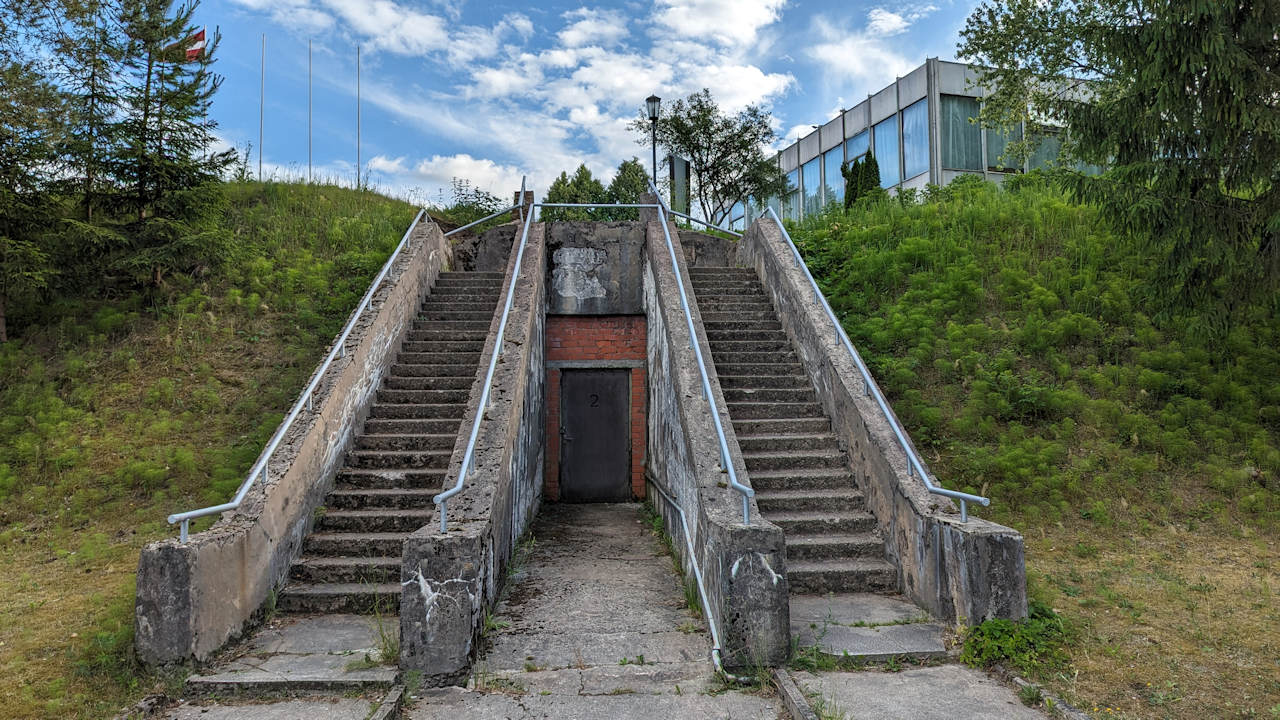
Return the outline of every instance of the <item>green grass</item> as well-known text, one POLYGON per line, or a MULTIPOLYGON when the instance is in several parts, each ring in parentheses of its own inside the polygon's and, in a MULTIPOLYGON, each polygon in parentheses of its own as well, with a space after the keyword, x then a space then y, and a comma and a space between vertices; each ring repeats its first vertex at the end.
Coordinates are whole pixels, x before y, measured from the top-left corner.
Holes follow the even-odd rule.
POLYGON ((0 584, 7 589, 0 601, 0 670, 8 680, 0 691, 0 717, 98 717, 111 714, 156 683, 131 662, 133 577, 140 546, 176 532, 163 521, 166 514, 228 499, 416 212, 408 204, 368 193, 329 186, 244 183, 228 185, 224 225, 238 238, 238 256, 226 266, 167 278, 167 286, 154 291, 120 291, 93 299, 61 297, 19 311, 23 320, 15 340, 0 347, 0 584))

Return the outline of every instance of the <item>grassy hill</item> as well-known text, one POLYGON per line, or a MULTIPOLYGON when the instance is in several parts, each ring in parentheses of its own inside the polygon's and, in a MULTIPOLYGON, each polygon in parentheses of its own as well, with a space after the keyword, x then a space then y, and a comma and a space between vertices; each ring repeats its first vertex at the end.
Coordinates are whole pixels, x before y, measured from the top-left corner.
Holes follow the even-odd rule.
POLYGON ((133 580, 140 546, 177 531, 163 522, 166 514, 228 499, 416 213, 408 204, 371 193, 329 186, 241 183, 228 185, 224 226, 236 235, 240 249, 234 261, 196 276, 174 276, 162 288, 95 299, 54 298, 41 307, 19 308, 18 338, 0 347, 0 588, 0 713, 2 717, 109 717, 162 679, 139 674, 131 662, 133 580))
POLYGON ((1280 300, 1268 307, 1239 308, 1227 329, 1211 333, 1195 314, 1152 310, 1151 261, 1103 223, 1094 209, 1074 204, 1034 176, 1000 187, 965 179, 916 203, 884 200, 813 218, 793 233, 832 304, 937 475, 949 487, 989 495, 994 504, 980 514, 1024 531, 1032 596, 1056 610, 1075 631, 1067 666, 1041 672, 1052 687, 1102 717, 1277 717, 1280 709, 1280 542, 1280 300))

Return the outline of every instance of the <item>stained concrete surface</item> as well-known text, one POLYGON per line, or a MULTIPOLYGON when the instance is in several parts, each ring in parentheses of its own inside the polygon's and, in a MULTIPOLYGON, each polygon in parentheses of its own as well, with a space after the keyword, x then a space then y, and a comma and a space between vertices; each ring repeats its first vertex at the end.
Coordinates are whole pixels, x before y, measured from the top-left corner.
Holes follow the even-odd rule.
POLYGON ((185 705, 167 717, 171 720, 264 720, 313 720, 320 718, 327 720, 366 720, 376 704, 369 700, 341 698, 314 700, 289 700, 248 705, 185 705))
POLYGON ((487 645, 466 688, 426 689, 405 716, 415 720, 469 718, 779 718, 781 712, 778 700, 724 689, 714 677, 705 625, 684 609, 684 594, 669 558, 643 520, 636 504, 545 504, 532 529, 534 542, 493 617, 487 645))
POLYGON ((907 656, 932 658, 946 656, 945 630, 915 605, 901 598, 865 593, 792 596, 790 603, 792 636, 801 647, 818 646, 823 653, 839 657, 853 657, 873 661, 883 661, 896 656, 907 656))
POLYGON ((942 665, 896 672, 870 671, 854 672, 792 673, 793 680, 816 702, 821 701, 829 712, 851 718, 874 718, 878 720, 1044 720, 1047 716, 1020 703, 1015 692, 979 671, 959 665, 942 665))

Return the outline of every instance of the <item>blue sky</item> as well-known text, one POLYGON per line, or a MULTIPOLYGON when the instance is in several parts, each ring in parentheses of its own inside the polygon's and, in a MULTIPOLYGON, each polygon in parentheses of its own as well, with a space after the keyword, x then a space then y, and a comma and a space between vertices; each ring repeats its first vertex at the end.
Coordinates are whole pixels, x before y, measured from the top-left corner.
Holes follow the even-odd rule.
POLYGON ((649 153, 625 127, 652 92, 671 100, 707 86, 727 111, 758 102, 772 110, 780 137, 777 146, 820 123, 933 56, 953 59, 960 29, 977 0, 905 2, 746 0, 625 0, 585 5, 574 2, 518 3, 497 0, 203 0, 196 21, 223 33, 215 68, 226 79, 213 105, 220 139, 235 147, 254 144, 253 166, 257 161, 260 42, 266 34, 265 172, 280 177, 307 171, 307 42, 311 39, 313 64, 313 159, 318 177, 353 180, 356 166, 356 44, 362 47, 362 159, 375 185, 420 202, 436 201, 454 176, 507 199, 525 174, 540 193, 558 173, 584 163, 606 183, 621 160, 649 153))

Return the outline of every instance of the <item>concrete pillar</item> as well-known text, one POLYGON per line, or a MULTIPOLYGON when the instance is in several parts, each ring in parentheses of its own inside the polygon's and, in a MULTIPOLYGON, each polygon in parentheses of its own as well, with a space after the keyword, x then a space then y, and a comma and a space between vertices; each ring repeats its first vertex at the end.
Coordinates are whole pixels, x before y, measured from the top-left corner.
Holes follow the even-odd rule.
POLYGON ((522 205, 511 213, 511 220, 523 223, 526 213, 530 213, 533 211, 534 195, 533 190, 525 190, 523 200, 521 197, 521 192, 516 190, 513 194, 513 204, 522 205))

